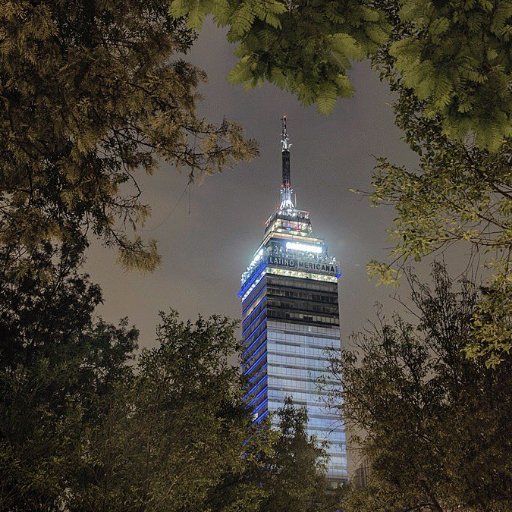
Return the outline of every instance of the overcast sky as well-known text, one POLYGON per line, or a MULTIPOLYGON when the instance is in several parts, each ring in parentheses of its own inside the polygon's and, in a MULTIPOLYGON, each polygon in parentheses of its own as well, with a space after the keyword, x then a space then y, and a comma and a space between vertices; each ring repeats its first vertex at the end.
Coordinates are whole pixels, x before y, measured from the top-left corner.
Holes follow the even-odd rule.
POLYGON ((348 189, 370 190, 370 180, 376 156, 388 156, 394 163, 413 164, 414 156, 400 139, 402 133, 394 126, 388 90, 366 64, 356 65, 350 73, 357 93, 349 100, 339 100, 334 113, 327 117, 317 114, 315 107, 305 108, 292 96, 269 85, 248 91, 228 83, 226 77, 235 60, 222 32, 210 24, 203 30, 190 55, 192 61, 207 72, 209 80, 201 89, 204 98, 200 112, 212 121, 221 122, 224 116, 243 125, 248 136, 258 140, 261 155, 252 162, 210 177, 192 187, 189 195, 183 195, 187 182, 186 174, 179 175, 171 166, 163 165, 155 175, 140 180, 144 193, 143 200, 151 205, 153 214, 142 234, 158 240, 163 263, 153 274, 123 271, 117 264, 113 252, 94 243, 89 255, 87 269, 93 280, 102 286, 105 302, 98 312, 106 319, 114 322, 126 315, 141 331, 140 346, 153 345, 158 311, 174 307, 185 319, 217 312, 237 319, 241 312, 237 294, 240 278, 262 238, 265 221, 278 206, 280 181, 280 116, 286 112, 291 143, 291 176, 299 208, 310 211, 314 234, 326 240, 331 255, 337 258, 343 273, 339 286, 342 339, 346 340, 349 334, 362 328, 366 319, 373 316, 375 302, 389 302, 390 289, 376 287, 367 277, 364 266, 372 258, 384 258, 391 243, 387 238, 386 229, 390 228, 394 213, 390 208, 372 208, 366 200, 348 189))

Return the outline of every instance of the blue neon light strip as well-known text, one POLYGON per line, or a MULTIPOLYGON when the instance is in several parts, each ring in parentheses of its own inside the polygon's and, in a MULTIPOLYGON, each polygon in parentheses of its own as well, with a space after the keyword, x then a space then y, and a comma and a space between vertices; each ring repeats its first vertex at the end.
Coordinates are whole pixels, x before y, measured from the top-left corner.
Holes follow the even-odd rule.
POLYGON ((259 377, 261 376, 257 374, 255 375, 254 375, 250 377, 248 377, 248 381, 249 383, 253 383, 257 380, 255 379, 260 379, 260 381, 262 377, 259 377))
MULTIPOLYGON (((262 382, 263 381, 269 377, 265 374, 262 378, 259 379, 257 383, 253 385, 251 389, 247 392, 245 396, 246 396, 250 395, 253 390, 258 387, 262 382)), ((252 380, 253 380, 258 376, 254 376, 252 380)), ((251 379, 248 380, 251 381, 251 379)))
POLYGON ((245 358, 246 353, 256 344, 258 343, 261 337, 267 333, 267 329, 265 328, 259 336, 244 350, 242 354, 242 358, 245 358))
MULTIPOLYGON (((264 340, 258 347, 256 350, 254 350, 250 356, 246 358, 247 363, 249 363, 252 359, 253 361, 255 356, 263 350, 263 354, 262 355, 267 353, 266 344, 266 340, 264 340)), ((261 356, 258 357, 258 358, 259 359, 261 356)))
MULTIPOLYGON (((250 308, 250 306, 262 296, 262 292, 265 287, 264 285, 260 286, 261 279, 260 278, 257 284, 251 292, 242 302, 242 315, 250 308)), ((262 279, 263 274, 259 274, 262 279)))
MULTIPOLYGON (((242 315, 245 315, 247 310, 256 302, 266 295, 259 293, 247 304, 247 306, 246 307, 244 303, 243 306, 242 315)), ((248 300, 244 301, 247 302, 247 301, 248 300)))
MULTIPOLYGON (((254 386, 244 395, 243 400, 246 401, 251 398, 253 391, 258 388, 262 383, 263 385, 262 391, 263 390, 264 392, 264 390, 268 391, 268 386, 266 382, 262 382, 267 378, 266 374, 262 379, 259 380, 257 385, 254 386)), ((259 396, 260 392, 258 392, 259 396)))
MULTIPOLYGON (((259 371, 263 371, 266 370, 267 366, 268 366, 266 362, 261 368, 259 371)), ((243 374, 243 376, 247 376, 247 373, 249 372, 244 371, 243 374)), ((264 353, 263 355, 265 355, 264 353)))
POLYGON ((267 393, 268 389, 269 388, 265 387, 248 403, 249 408, 250 407, 256 403, 261 396, 262 394, 267 393))
POLYGON ((242 286, 239 292, 238 293, 238 298, 242 298, 245 293, 259 276, 260 273, 267 267, 267 263, 266 259, 262 261, 262 262, 253 272, 250 277, 242 286))
POLYGON ((247 327, 243 329, 242 334, 243 337, 246 338, 245 334, 247 331, 254 323, 256 321, 265 313, 266 313, 266 306, 251 322, 247 327))
POLYGON ((268 416, 269 412, 267 409, 262 415, 257 417, 253 422, 254 424, 258 424, 260 423, 268 416))
MULTIPOLYGON (((260 405, 253 410, 253 414, 258 412, 262 407, 267 406, 268 406, 268 400, 264 400, 260 405)), ((268 407, 267 410, 266 412, 268 412, 268 407)))
POLYGON ((251 373, 255 366, 261 361, 264 356, 265 358, 267 354, 266 350, 244 373, 244 375, 251 373))
POLYGON ((260 322, 251 332, 242 343, 242 347, 244 350, 244 352, 248 349, 251 344, 253 344, 256 339, 260 337, 262 333, 266 331, 267 327, 265 322, 260 322))

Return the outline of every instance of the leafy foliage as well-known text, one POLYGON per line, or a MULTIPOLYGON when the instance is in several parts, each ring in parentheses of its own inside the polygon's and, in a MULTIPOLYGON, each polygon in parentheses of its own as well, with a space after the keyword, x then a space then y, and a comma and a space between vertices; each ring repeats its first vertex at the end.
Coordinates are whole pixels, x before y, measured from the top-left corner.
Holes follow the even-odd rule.
POLYGON ((191 179, 198 173, 211 173, 255 154, 254 142, 243 140, 241 129, 235 124, 225 121, 217 127, 198 117, 195 109, 198 98, 197 87, 205 78, 205 74, 182 59, 195 37, 194 33, 168 14, 168 4, 162 0, 136 1, 12 1, 3 2, 0 14, 0 178, 0 244, 16 240, 31 252, 46 240, 81 241, 90 231, 118 250, 121 264, 150 270, 159 262, 155 242, 146 243, 134 232, 150 214, 149 207, 140 202, 137 174, 152 173, 161 159, 189 171, 191 179))
POLYGON ((507 137, 512 136, 512 92, 510 85, 512 78, 512 0, 454 0, 446 2, 414 0, 344 1, 320 0, 311 1, 203 0, 171 0, 171 12, 177 16, 186 16, 190 27, 199 28, 207 14, 212 14, 219 25, 229 27, 228 40, 239 43, 236 53, 240 60, 230 74, 231 80, 251 86, 267 81, 294 93, 306 105, 316 103, 320 112, 327 113, 333 110, 337 96, 346 97, 353 93, 347 74, 351 61, 376 56, 384 47, 392 58, 395 71, 402 76, 406 87, 424 102, 428 116, 440 119, 444 134, 455 140, 462 140, 471 133, 479 147, 496 151, 507 137))
MULTIPOLYGON (((482 257, 489 270, 487 277, 488 298, 482 300, 476 313, 480 320, 473 325, 480 333, 479 349, 473 342, 467 354, 485 356, 489 364, 495 365, 510 349, 507 338, 511 323, 507 298, 511 293, 512 201, 512 169, 510 165, 512 153, 510 141, 505 142, 498 151, 492 153, 469 142, 460 142, 445 135, 440 117, 431 118, 426 103, 418 99, 396 74, 388 54, 383 50, 375 60, 375 65, 389 82, 398 96, 394 106, 397 126, 404 131, 405 140, 419 156, 418 169, 410 170, 393 164, 385 158, 379 158, 373 180, 374 191, 370 197, 374 205, 391 204, 396 208, 397 214, 391 234, 396 243, 390 255, 399 268, 408 260, 420 261, 424 256, 444 249, 455 243, 469 244, 471 255, 482 257)), ((388 281, 395 279, 397 269, 392 269, 390 265, 373 262, 368 268, 388 281)))
POLYGON ((58 510, 73 481, 74 472, 82 463, 79 452, 84 430, 99 416, 98 403, 128 371, 127 364, 135 347, 138 333, 124 321, 117 327, 92 319, 93 309, 102 300, 98 287, 88 283, 87 277, 77 273, 76 266, 81 260, 80 253, 65 247, 53 247, 48 243, 28 257, 20 248, 2 249, 0 271, 0 503, 3 510, 20 511, 58 510))
POLYGON ((370 465, 369 481, 365 488, 352 488, 344 504, 346 511, 420 510, 441 512, 453 510, 482 511, 509 511, 512 495, 512 444, 510 440, 510 423, 512 415, 510 358, 494 369, 487 368, 482 361, 465 358, 464 349, 468 341, 474 339, 473 318, 481 297, 477 289, 465 280, 456 287, 439 263, 433 269, 433 288, 420 284, 414 276, 410 277, 417 321, 413 325, 396 314, 390 322, 381 316, 372 328, 356 337, 358 352, 344 352, 342 356, 333 358, 333 370, 340 384, 339 390, 331 396, 338 404, 341 399, 344 417, 359 435, 357 440, 370 465))
POLYGON ((509 164, 511 153, 509 144, 505 145, 501 151, 494 154, 454 142, 442 135, 440 124, 423 119, 421 108, 415 109, 414 100, 410 101, 404 94, 396 105, 400 126, 404 129, 408 141, 420 156, 418 170, 413 171, 391 164, 385 157, 378 160, 373 182, 372 202, 376 205, 389 202, 396 207, 398 214, 392 234, 397 242, 392 254, 397 259, 411 258, 418 261, 423 257, 457 241, 468 241, 474 249, 483 248, 499 256, 507 253, 512 241, 512 220, 511 215, 512 171, 509 164))
POLYGON ((431 117, 439 116, 443 121, 443 130, 451 139, 462 140, 467 133, 473 132, 478 146, 494 151, 500 147, 504 138, 512 136, 512 92, 510 85, 512 78, 512 2, 508 0, 479 0, 446 2, 407 0, 401 2, 400 21, 409 28, 407 35, 390 46, 390 53, 396 60, 395 65, 397 70, 403 77, 404 85, 412 89, 418 98, 425 101, 425 113, 431 117))
MULTIPOLYGON (((74 510, 96 510, 106 506, 108 510, 208 510, 218 493, 225 493, 228 489, 222 489, 226 475, 232 475, 233 487, 239 485, 241 490, 230 489, 232 499, 217 510, 255 510, 261 493, 256 482, 244 482, 238 477, 245 472, 244 445, 252 429, 250 414, 242 400, 243 392, 237 368, 230 365, 228 359, 238 347, 234 334, 235 323, 219 316, 185 323, 179 321, 176 313, 161 314, 161 322, 157 332, 158 347, 141 353, 136 373, 117 388, 103 420, 91 432, 83 447, 82 457, 90 463, 84 469, 78 492, 74 493, 70 508, 74 510)), ((256 432, 250 443, 257 443, 256 432)))
POLYGON ((510 272, 497 274, 492 281, 490 286, 485 287, 474 316, 474 329, 477 336, 465 348, 467 355, 473 358, 485 358, 487 366, 494 367, 511 356, 512 348, 512 286, 510 272))
MULTIPOLYGON (((379 158, 373 180, 374 191, 370 198, 374 204, 392 204, 398 213, 391 233, 396 243, 391 253, 392 264, 370 261, 367 272, 387 284, 397 284, 403 264, 410 260, 417 261, 454 243, 470 243, 472 256, 482 255, 489 270, 486 294, 475 311, 475 338, 465 352, 472 357, 482 357, 493 367, 510 353, 512 274, 511 260, 512 236, 512 174, 511 167, 512 57, 511 38, 512 2, 508 0, 482 0, 439 2, 382 0, 371 4, 322 1, 312 2, 286 2, 278 24, 269 28, 261 15, 254 12, 251 2, 211 1, 194 3, 207 13, 213 13, 219 24, 230 26, 229 38, 240 43, 238 50, 240 60, 231 74, 233 79, 254 85, 265 79, 293 92, 307 105, 315 101, 322 112, 332 111, 337 96, 344 95, 343 87, 351 88, 345 72, 351 60, 371 55, 373 66, 398 96, 394 106, 397 126, 403 130, 408 144, 419 156, 418 169, 410 170, 379 158), (235 10, 252 13, 242 22, 233 16, 235 10), (373 30, 381 33, 379 37, 370 37, 373 30)), ((173 1, 172 8, 176 15, 189 15, 185 2, 173 1)))
POLYGON ((264 470, 259 478, 267 492, 267 496, 262 502, 260 510, 267 512, 285 512, 292 510, 299 512, 334 512, 339 509, 344 489, 340 487, 336 489, 331 489, 326 478, 326 455, 325 446, 321 446, 315 438, 307 435, 306 428, 308 418, 306 408, 295 409, 291 400, 287 398, 282 409, 278 411, 277 415, 279 427, 279 435, 274 442, 272 456, 264 459, 264 470))
POLYGON ((191 2, 180 0, 171 0, 171 12, 176 16, 186 16, 190 27, 199 28, 207 14, 212 14, 219 25, 229 27, 228 40, 238 43, 236 51, 239 61, 229 75, 231 80, 252 87, 267 81, 296 94, 302 103, 309 105, 315 103, 321 113, 328 113, 333 110, 337 96, 348 97, 354 93, 347 75, 351 60, 360 60, 377 50, 379 44, 386 40, 389 27, 384 15, 373 7, 373 2, 317 0, 313 1, 245 0, 241 2, 233 0, 198 0, 191 2))

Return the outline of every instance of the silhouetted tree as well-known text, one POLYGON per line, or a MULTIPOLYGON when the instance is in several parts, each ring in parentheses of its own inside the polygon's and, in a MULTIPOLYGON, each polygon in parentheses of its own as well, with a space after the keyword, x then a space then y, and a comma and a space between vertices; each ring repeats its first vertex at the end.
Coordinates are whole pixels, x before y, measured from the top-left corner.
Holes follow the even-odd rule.
POLYGON ((129 370, 127 364, 133 354, 138 333, 123 320, 118 327, 93 319, 94 308, 102 300, 99 288, 89 283, 86 275, 80 275, 76 269, 82 254, 66 247, 56 247, 46 242, 42 248, 28 256, 20 248, 4 249, 0 254, 0 398, 0 509, 9 511, 56 510, 63 501, 67 491, 74 486, 74 472, 82 464, 80 453, 85 430, 96 423, 103 412, 100 401, 129 370))
POLYGON ((0 244, 14 241, 32 252, 45 240, 80 241, 89 233, 98 236, 108 245, 118 249, 121 264, 150 270, 159 262, 155 241, 144 242, 135 231, 149 215, 149 208, 140 201, 141 191, 137 183, 138 176, 154 172, 159 161, 165 160, 188 171, 191 180, 198 174, 216 172, 241 159, 255 155, 254 143, 243 139, 241 128, 227 121, 214 126, 196 115, 197 86, 205 79, 205 73, 183 60, 196 36, 181 20, 171 17, 167 0, 97 2, 93 0, 71 1, 6 1, 0 11, 1 46, 0 51, 0 244))
POLYGON ((420 284, 414 276, 410 277, 417 321, 413 324, 396 314, 390 322, 381 317, 371 329, 357 337, 357 352, 344 351, 341 358, 333 358, 333 371, 339 382, 339 389, 330 394, 335 402, 341 400, 343 418, 360 432, 359 445, 370 466, 370 476, 367 488, 351 490, 344 504, 344 511, 368 511, 411 510, 445 512, 456 510, 480 512, 510 510, 512 499, 512 444, 511 440, 512 402, 509 390, 512 383, 511 363, 508 359, 494 369, 487 368, 483 362, 466 359, 464 348, 475 335, 473 328, 474 315, 480 296, 478 289, 466 280, 455 286, 442 265, 436 264, 433 271, 433 288, 420 284))
POLYGON ((286 512, 291 510, 299 512, 334 512, 339 510, 343 492, 343 488, 334 488, 327 480, 327 467, 328 457, 325 446, 319 443, 317 439, 308 435, 306 429, 308 419, 307 410, 303 408, 295 408, 291 399, 287 398, 283 407, 277 412, 278 428, 278 436, 272 446, 273 450, 270 457, 266 458, 263 472, 261 478, 263 487, 268 493, 262 503, 261 512, 286 512))

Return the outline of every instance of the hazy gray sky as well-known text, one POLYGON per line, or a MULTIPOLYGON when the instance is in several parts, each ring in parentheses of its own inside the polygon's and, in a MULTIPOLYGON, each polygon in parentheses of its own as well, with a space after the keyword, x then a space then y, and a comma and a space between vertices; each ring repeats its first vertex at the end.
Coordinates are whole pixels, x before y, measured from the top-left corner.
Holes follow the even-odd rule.
POLYGON ((373 316, 376 301, 387 302, 390 289, 376 287, 367 277, 364 265, 372 258, 384 258, 390 244, 385 229, 390 228, 394 214, 391 208, 372 208, 366 200, 348 189, 370 189, 370 179, 376 156, 386 156, 396 163, 414 163, 414 156, 400 139, 401 134, 394 125, 388 90, 366 64, 355 65, 351 74, 356 90, 355 98, 339 101, 333 114, 328 117, 317 114, 315 107, 305 108, 292 96, 269 85, 248 91, 228 83, 226 77, 235 60, 222 32, 209 23, 201 34, 190 56, 191 61, 208 72, 209 81, 201 90, 204 97, 200 112, 212 121, 220 122, 224 116, 243 124, 248 135, 260 143, 260 156, 252 162, 207 178, 178 202, 187 184, 186 174, 179 175, 171 166, 163 165, 155 175, 140 180, 144 193, 143 200, 152 206, 152 216, 143 232, 144 237, 157 239, 162 257, 162 265, 151 275, 124 271, 117 265, 113 251, 94 245, 90 252, 86 269, 102 287, 106 304, 98 312, 110 322, 126 316, 141 329, 141 347, 153 344, 158 310, 176 308, 184 318, 218 313, 238 318, 240 313, 237 293, 241 276, 262 238, 265 220, 278 207, 280 179, 280 116, 286 112, 291 143, 291 177, 299 208, 311 211, 314 234, 327 240, 330 251, 338 260, 343 273, 340 283, 340 300, 342 339, 363 326, 365 319, 373 316))

